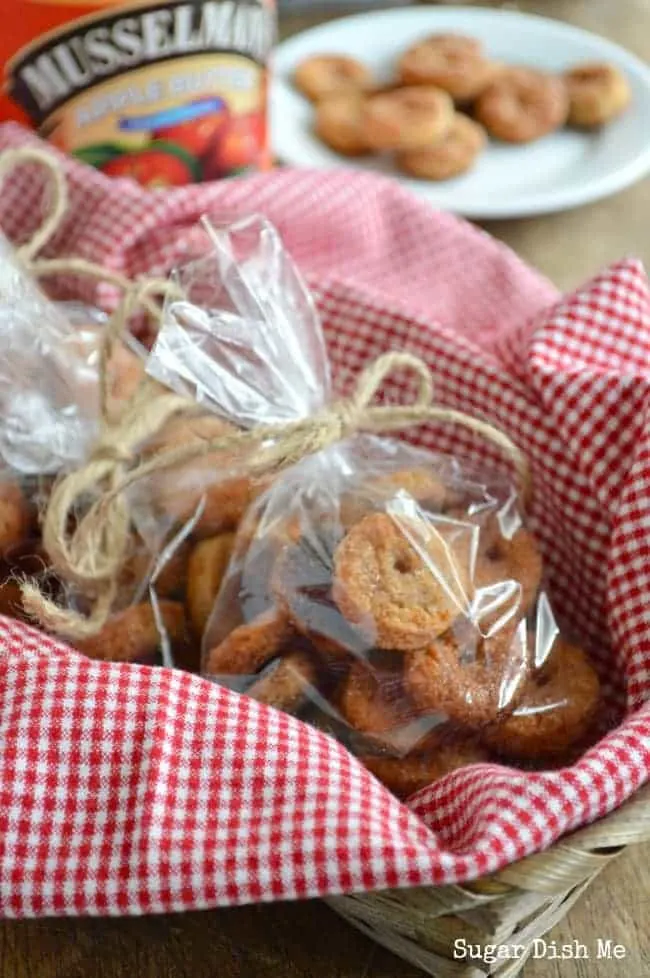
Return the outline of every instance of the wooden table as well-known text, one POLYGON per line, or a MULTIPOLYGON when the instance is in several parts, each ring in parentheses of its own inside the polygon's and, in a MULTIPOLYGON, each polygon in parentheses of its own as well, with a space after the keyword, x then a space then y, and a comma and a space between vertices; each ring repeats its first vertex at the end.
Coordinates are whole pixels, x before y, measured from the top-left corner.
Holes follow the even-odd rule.
MULTIPOLYGON (((0 978, 218 978, 415 978, 422 974, 371 943, 319 903, 256 907, 172 917, 117 921, 43 921, 0 924, 0 978)), ((607 201, 568 213, 541 218, 494 222, 484 225, 563 288, 572 288, 608 262, 630 252, 650 261, 650 180, 607 201)), ((595 949, 598 938, 627 946, 626 960, 540 960, 528 962, 523 978, 648 978, 650 974, 650 935, 646 926, 650 909, 650 846, 625 854, 611 866, 560 926, 547 939, 562 944, 577 940, 595 949)), ((650 60, 650 0, 539 0, 506 5, 567 20, 604 34, 650 60)), ((315 3, 312 14, 285 16, 282 26, 284 36, 327 18, 315 3)))

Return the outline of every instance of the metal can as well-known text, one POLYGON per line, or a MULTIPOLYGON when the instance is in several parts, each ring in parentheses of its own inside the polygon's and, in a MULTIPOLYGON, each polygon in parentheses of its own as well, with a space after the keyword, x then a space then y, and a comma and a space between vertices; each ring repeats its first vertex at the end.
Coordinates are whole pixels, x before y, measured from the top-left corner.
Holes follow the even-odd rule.
POLYGON ((127 0, 0 0, 0 11, 6 7, 6 27, 0 37, 0 56, 5 66, 5 87, 0 103, 0 118, 18 120, 64 151, 110 175, 130 177, 148 187, 182 186, 270 166, 267 102, 269 62, 276 35, 276 14, 273 0, 127 0))

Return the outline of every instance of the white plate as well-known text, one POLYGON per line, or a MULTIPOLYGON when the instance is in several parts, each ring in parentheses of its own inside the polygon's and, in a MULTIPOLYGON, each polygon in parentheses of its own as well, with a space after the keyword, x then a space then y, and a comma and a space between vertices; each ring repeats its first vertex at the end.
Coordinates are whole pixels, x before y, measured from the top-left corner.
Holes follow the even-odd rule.
POLYGON ((505 10, 487 10, 468 7, 439 8, 420 7, 380 11, 342 18, 296 35, 277 47, 271 105, 273 149, 277 157, 286 164, 308 167, 353 166, 396 175, 389 162, 375 157, 352 162, 336 155, 316 139, 312 132, 313 107, 293 88, 291 78, 296 65, 304 58, 319 53, 345 53, 362 59, 374 70, 380 80, 388 80, 396 58, 409 44, 433 32, 459 32, 479 38, 494 59, 559 72, 581 61, 605 59, 626 73, 633 91, 633 103, 625 115, 595 134, 564 130, 524 147, 491 143, 472 172, 444 183, 429 183, 397 175, 401 183, 426 198, 438 208, 475 218, 498 218, 531 215, 567 209, 613 194, 645 176, 650 170, 650 69, 634 55, 601 37, 557 21, 505 10))

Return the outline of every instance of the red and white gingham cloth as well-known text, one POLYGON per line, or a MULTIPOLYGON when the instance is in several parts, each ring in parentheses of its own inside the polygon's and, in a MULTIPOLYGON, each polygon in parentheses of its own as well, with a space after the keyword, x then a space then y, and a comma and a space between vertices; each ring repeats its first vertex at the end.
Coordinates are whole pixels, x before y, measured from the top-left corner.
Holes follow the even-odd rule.
MULTIPOLYGON (((199 242, 192 227, 204 211, 219 219, 261 211, 275 223, 311 284, 322 314, 335 371, 344 390, 355 370, 386 349, 410 349, 431 364, 441 402, 489 418, 509 432, 531 459, 537 492, 531 520, 543 544, 558 612, 577 629, 612 683, 610 702, 621 724, 575 765, 558 771, 527 773, 488 763, 454 773, 402 806, 335 742, 291 718, 197 678, 161 669, 90 662, 29 628, 0 619, 0 914, 15 916, 55 914, 131 914, 334 894, 345 891, 463 881, 496 870, 621 805, 650 775, 650 622, 650 290, 640 264, 623 260, 575 295, 564 298, 500 244, 463 222, 435 212, 388 180, 344 171, 321 173, 287 171, 154 195, 66 161, 73 196, 70 213, 50 252, 81 255, 129 273, 160 272, 191 254, 199 242)), ((38 223, 42 176, 27 169, 11 178, 0 194, 0 224, 13 239, 21 239, 38 223)), ((422 444, 498 458, 473 436, 449 427, 417 432, 422 444)), ((0 129, 0 150, 35 139, 10 124, 0 129)), ((405 394, 409 385, 394 382, 385 395, 405 394)), ((92 298, 94 285, 79 285, 92 298)))

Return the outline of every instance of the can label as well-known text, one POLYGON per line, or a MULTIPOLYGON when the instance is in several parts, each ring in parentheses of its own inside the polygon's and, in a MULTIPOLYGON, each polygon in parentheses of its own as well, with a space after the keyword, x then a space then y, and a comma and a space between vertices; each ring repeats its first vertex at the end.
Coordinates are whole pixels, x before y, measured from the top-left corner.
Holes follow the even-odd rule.
POLYGON ((74 20, 36 40, 12 57, 5 68, 8 97, 22 109, 39 133, 67 152, 109 174, 131 176, 147 186, 172 186, 213 179, 265 165, 268 155, 266 113, 267 65, 275 36, 274 8, 259 0, 196 0, 192 2, 132 3, 74 20))

